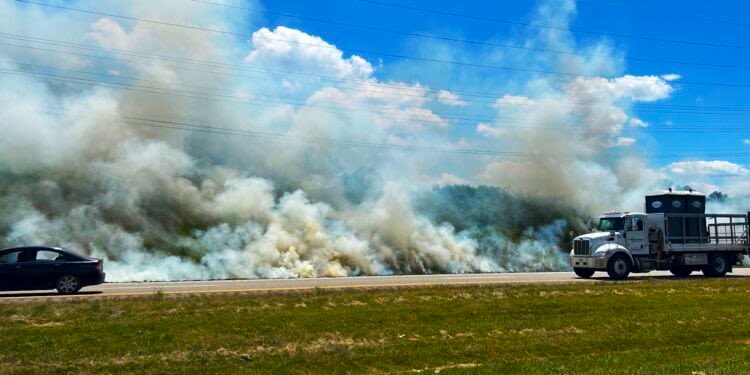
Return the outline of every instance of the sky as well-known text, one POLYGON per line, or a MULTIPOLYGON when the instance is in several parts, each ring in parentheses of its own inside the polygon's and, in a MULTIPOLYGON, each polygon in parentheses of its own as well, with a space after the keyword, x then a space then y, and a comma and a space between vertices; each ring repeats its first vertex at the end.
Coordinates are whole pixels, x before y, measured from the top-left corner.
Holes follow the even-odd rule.
MULTIPOLYGON (((612 74, 657 75, 675 74, 681 77, 672 84, 675 92, 657 102, 668 107, 634 106, 628 114, 650 125, 646 128, 628 129, 623 134, 637 139, 633 152, 671 156, 648 161, 653 168, 678 171, 675 182, 681 184, 704 182, 720 185, 727 179, 736 180, 735 174, 746 174, 748 157, 719 155, 708 158, 693 154, 748 153, 750 132, 694 132, 716 129, 747 130, 749 88, 680 83, 684 82, 745 84, 750 82, 749 51, 744 36, 749 25, 742 17, 749 9, 745 2, 724 2, 707 6, 704 1, 613 1, 577 1, 569 24, 558 25, 572 29, 702 43, 744 46, 744 48, 725 48, 666 42, 588 33, 573 33, 577 45, 604 43, 624 57, 708 64, 746 66, 742 68, 688 65, 664 62, 624 60, 612 74), (668 167, 674 162, 711 161, 715 167, 690 169, 668 167), (745 107, 745 111, 728 111, 709 107, 745 107), (734 175, 723 179, 704 175, 712 173, 718 175, 734 175), (668 131, 673 128, 689 128, 688 132, 668 131)), ((267 9, 291 14, 430 35, 485 42, 517 40, 532 32, 522 26, 443 15, 358 1, 333 1, 321 6, 304 1, 267 3, 267 9)), ((271 28, 281 25, 297 28, 318 36, 342 49, 350 48, 427 57, 438 56, 471 63, 486 63, 485 55, 519 53, 513 49, 444 41, 350 28, 265 14, 263 23, 271 28)), ((420 83, 430 86, 489 92, 506 90, 513 95, 526 95, 523 87, 514 83, 528 79, 527 74, 399 59, 374 55, 365 55, 383 64, 374 74, 378 78, 420 83)), ((414 0, 396 3, 413 7, 505 20, 534 23, 535 10, 545 2, 531 1, 505 2, 443 2, 414 0)), ((459 112, 474 114, 492 112, 482 103, 461 107, 459 112)), ((554 53, 538 52, 528 59, 542 61, 554 53)), ((551 2, 550 8, 562 7, 551 2)), ((466 134, 457 130, 457 136, 466 134)))
MULTIPOLYGON (((222 57, 232 64, 277 69, 261 83, 249 83, 232 91, 286 98, 296 103, 320 98, 325 85, 310 83, 319 77, 349 80, 370 80, 422 88, 413 98, 420 102, 409 108, 408 97, 403 97, 398 111, 424 111, 418 119, 435 116, 440 124, 430 137, 417 135, 418 124, 379 138, 378 142, 407 145, 419 136, 431 144, 521 152, 544 146, 520 143, 503 128, 526 125, 525 115, 541 112, 539 98, 571 95, 569 82, 578 77, 656 77, 668 90, 647 98, 619 93, 610 100, 622 112, 610 137, 580 135, 606 146, 595 152, 601 164, 614 164, 601 158, 631 154, 640 159, 629 168, 650 168, 645 174, 658 177, 661 185, 690 185, 702 190, 724 190, 739 194, 744 190, 750 152, 750 133, 744 131, 750 93, 750 48, 742 37, 748 25, 741 16, 748 8, 743 2, 726 2, 708 7, 701 1, 594 1, 442 2, 413 0, 389 2, 345 1, 210 1, 167 0, 154 4, 136 1, 126 6, 116 1, 54 1, 41 3, 87 10, 88 13, 7 0, 6 5, 33 11, 45 23, 53 19, 63 27, 35 27, 33 23, 7 18, 4 32, 125 49, 135 44, 112 39, 135 29, 188 32, 222 46, 222 57), (220 31, 189 30, 105 15, 133 17, 220 31), (497 101, 505 97, 535 102, 518 112, 497 101), (278 48, 293 50, 285 55, 278 48), (283 74, 291 71, 308 76, 283 74), (190 14, 189 23, 180 14, 190 14), (345 68, 329 69, 339 63, 345 68), (118 30, 106 29, 116 23, 118 30)), ((441 159, 440 166, 425 166, 425 179, 510 185, 517 181, 488 178, 488 158, 458 158, 441 159)), ((327 135, 358 141, 355 121, 340 133, 327 135)), ((118 73, 118 68, 100 61, 87 67, 110 75, 118 73)), ((180 53, 195 53, 202 46, 185 44, 180 53)), ((36 50, 36 56, 52 62, 55 55, 36 50)), ((17 53, 17 47, 5 47, 9 53, 17 53)))

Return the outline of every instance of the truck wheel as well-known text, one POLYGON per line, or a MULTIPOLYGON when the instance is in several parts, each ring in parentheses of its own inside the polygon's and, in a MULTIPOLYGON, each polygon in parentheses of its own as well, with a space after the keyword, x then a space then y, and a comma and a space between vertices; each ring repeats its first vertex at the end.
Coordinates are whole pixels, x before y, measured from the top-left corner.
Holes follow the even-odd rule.
POLYGON ((583 279, 588 279, 593 276, 594 272, 595 274, 595 269, 585 268, 574 268, 574 273, 578 276, 583 279))
POLYGON ((621 253, 617 253, 612 256, 608 262, 607 271, 611 279, 620 280, 625 280, 628 276, 632 269, 632 265, 629 258, 625 254, 621 253))
POLYGON ((710 256, 708 264, 703 269, 704 275, 711 277, 723 277, 729 270, 729 264, 726 257, 720 254, 715 254, 710 256))
POLYGON ((682 266, 672 266, 670 267, 670 271, 674 276, 681 277, 686 277, 690 275, 693 271, 692 269, 682 266))

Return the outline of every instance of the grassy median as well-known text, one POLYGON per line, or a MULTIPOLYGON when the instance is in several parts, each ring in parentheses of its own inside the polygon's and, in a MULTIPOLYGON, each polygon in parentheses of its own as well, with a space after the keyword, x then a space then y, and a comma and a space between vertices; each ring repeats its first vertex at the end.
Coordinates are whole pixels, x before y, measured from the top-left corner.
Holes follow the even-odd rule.
POLYGON ((147 297, 0 303, 0 373, 435 373, 483 372, 488 373, 606 373, 679 374, 750 373, 750 279, 661 280, 619 283, 518 286, 443 287, 373 290, 323 291, 268 294, 178 296, 156 295, 147 297))

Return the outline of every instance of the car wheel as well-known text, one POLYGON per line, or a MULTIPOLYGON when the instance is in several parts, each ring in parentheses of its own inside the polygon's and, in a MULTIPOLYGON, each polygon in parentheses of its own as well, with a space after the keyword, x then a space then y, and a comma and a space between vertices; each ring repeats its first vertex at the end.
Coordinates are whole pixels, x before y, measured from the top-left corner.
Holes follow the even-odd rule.
POLYGON ((725 275, 729 270, 729 263, 726 257, 720 254, 715 254, 717 255, 712 255, 709 259, 709 263, 703 269, 704 275, 711 277, 721 277, 725 275))
POLYGON ((74 294, 78 292, 81 288, 81 283, 78 277, 71 275, 66 275, 59 278, 57 282, 56 287, 57 291, 62 294, 74 294))
POLYGON ((682 266, 672 266, 670 267, 670 271, 674 276, 681 277, 686 277, 690 275, 693 271, 692 269, 682 266))
POLYGON ((610 278, 617 280, 625 280, 628 276, 632 269, 632 266, 630 260, 626 255, 621 253, 617 253, 611 257, 608 263, 607 271, 610 278))
POLYGON ((588 279, 593 276, 594 272, 595 274, 595 269, 585 268, 574 268, 574 273, 578 276, 583 279, 588 279))

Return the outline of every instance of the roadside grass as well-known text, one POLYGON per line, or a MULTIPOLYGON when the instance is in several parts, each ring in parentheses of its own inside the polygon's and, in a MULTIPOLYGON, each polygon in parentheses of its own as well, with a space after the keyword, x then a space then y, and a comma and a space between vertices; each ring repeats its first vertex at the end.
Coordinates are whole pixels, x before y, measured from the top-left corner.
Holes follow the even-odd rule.
POLYGON ((0 373, 435 373, 444 373, 667 374, 750 374, 750 279, 716 279, 649 280, 623 283, 608 282, 555 285, 511 285, 354 290, 319 290, 308 292, 174 296, 163 294, 130 298, 103 298, 0 303, 0 373))

